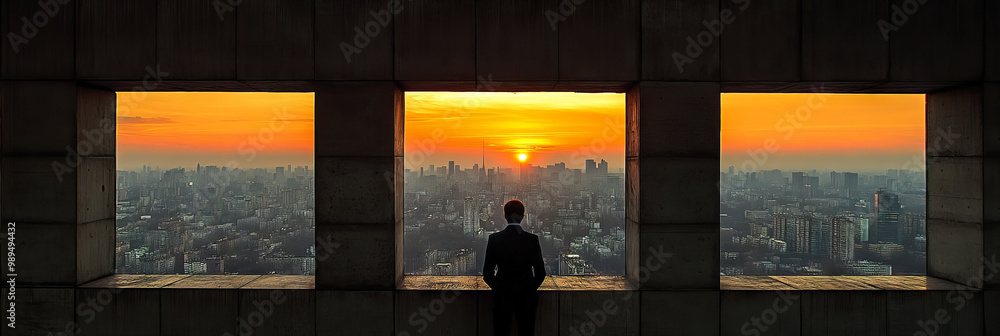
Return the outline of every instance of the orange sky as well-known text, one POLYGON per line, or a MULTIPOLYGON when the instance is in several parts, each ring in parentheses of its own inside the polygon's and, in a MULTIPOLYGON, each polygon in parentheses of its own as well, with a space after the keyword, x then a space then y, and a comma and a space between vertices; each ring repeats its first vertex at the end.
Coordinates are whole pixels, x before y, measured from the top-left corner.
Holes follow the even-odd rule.
POLYGON ((277 166, 312 166, 314 141, 314 93, 206 92, 118 92, 118 169, 136 169, 147 163, 165 169, 180 166, 192 169, 196 164, 251 168, 273 168, 277 166))
POLYGON ((722 95, 721 139, 722 161, 721 167, 726 171, 730 165, 745 170, 788 169, 837 169, 872 170, 899 169, 915 156, 924 157, 925 95, 853 94, 751 94, 729 93, 722 95), (773 140, 770 151, 764 145, 773 140), (766 160, 762 151, 767 153, 766 160))
POLYGON ((568 168, 583 168, 586 159, 605 160, 609 162, 609 171, 616 172, 624 166, 625 95, 612 93, 564 93, 542 92, 517 93, 499 92, 407 92, 405 98, 405 159, 407 168, 417 170, 421 167, 447 165, 449 160, 453 160, 464 169, 482 162, 482 147, 485 140, 485 166, 518 167, 517 154, 525 153, 529 164, 544 166, 564 161, 568 168))

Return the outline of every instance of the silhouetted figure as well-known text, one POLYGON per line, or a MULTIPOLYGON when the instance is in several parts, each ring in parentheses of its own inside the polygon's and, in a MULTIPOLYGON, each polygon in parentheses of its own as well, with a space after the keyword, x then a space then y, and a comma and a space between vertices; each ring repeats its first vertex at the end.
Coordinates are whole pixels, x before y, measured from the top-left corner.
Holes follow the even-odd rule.
POLYGON ((518 336, 534 336, 535 318, 538 300, 537 289, 542 283, 546 275, 538 237, 534 234, 524 231, 521 226, 525 211, 523 203, 516 198, 504 204, 504 216, 508 223, 504 230, 491 234, 488 241, 483 272, 485 281, 493 291, 494 295, 493 319, 495 336, 510 336, 511 317, 516 315, 518 336))

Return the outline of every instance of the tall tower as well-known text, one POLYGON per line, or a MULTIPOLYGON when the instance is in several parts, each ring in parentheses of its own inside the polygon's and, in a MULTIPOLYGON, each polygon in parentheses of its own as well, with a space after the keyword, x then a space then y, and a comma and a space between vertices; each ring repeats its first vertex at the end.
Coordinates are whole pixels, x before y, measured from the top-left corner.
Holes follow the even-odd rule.
POLYGON ((899 216, 901 208, 897 194, 891 193, 884 189, 880 189, 876 192, 874 202, 875 216, 875 233, 874 237, 869 236, 869 241, 900 244, 899 216))
POLYGON ((842 216, 834 216, 831 221, 831 251, 832 259, 843 261, 850 261, 854 259, 854 242, 855 244, 854 223, 848 217, 842 216))

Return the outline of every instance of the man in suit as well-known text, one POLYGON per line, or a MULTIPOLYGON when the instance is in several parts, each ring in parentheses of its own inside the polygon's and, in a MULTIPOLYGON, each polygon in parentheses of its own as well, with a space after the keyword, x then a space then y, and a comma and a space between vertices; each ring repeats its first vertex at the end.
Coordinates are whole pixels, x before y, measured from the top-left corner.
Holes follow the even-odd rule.
POLYGON ((544 264, 537 235, 524 231, 522 226, 525 210, 523 203, 516 198, 504 204, 504 216, 508 224, 503 230, 490 235, 487 246, 483 273, 485 281, 494 292, 493 318, 494 336, 506 336, 510 334, 512 316, 516 316, 518 336, 533 336, 538 299, 537 289, 542 283, 546 275, 544 264))

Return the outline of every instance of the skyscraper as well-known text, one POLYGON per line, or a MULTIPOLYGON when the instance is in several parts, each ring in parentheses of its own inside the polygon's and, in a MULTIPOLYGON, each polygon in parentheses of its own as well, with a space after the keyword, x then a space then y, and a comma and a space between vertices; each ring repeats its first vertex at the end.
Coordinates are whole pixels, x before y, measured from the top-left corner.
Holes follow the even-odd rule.
POLYGON ((836 216, 831 219, 831 256, 833 260, 850 261, 854 259, 854 246, 855 240, 854 229, 854 225, 847 216, 836 216))
POLYGON ((597 169, 598 174, 603 175, 607 175, 608 171, 608 162, 603 159, 600 160, 602 161, 598 164, 597 169))
POLYGON ((874 204, 876 224, 875 225, 875 233, 874 237, 869 236, 869 241, 873 241, 885 243, 891 243, 900 244, 900 235, 899 220, 901 208, 897 194, 891 193, 881 188, 875 195, 874 204))
POLYGON ((595 173, 597 169, 597 166, 595 160, 591 159, 587 159, 585 162, 585 173, 586 175, 590 175, 595 173))
POLYGON ((455 162, 453 161, 449 161, 448 172, 447 171, 448 177, 450 177, 454 175, 455 167, 455 162))

